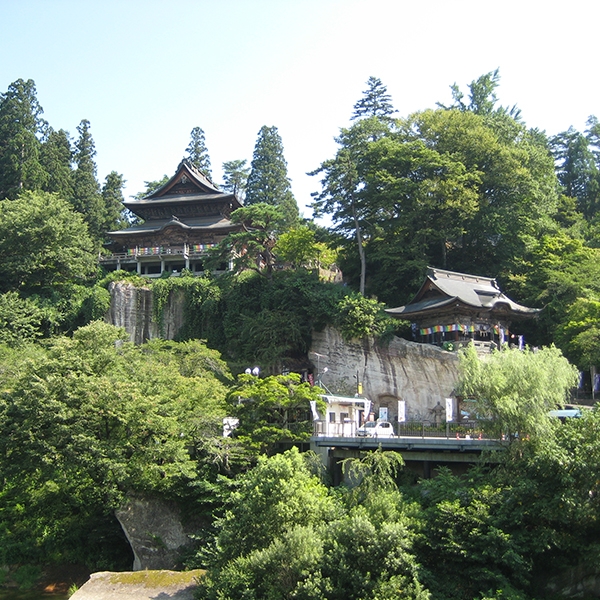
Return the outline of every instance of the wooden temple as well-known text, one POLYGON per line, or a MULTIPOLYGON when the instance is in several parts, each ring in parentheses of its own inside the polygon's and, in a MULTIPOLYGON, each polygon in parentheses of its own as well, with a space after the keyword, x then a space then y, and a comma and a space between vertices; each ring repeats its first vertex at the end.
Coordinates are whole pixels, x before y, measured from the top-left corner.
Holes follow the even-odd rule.
MULTIPOLYGON (((187 160, 182 160, 174 176, 160 188, 142 199, 125 201, 123 205, 143 221, 123 230, 107 232, 111 242, 107 245, 110 255, 101 255, 100 264, 108 270, 126 270, 156 278, 165 272, 180 273, 184 268, 198 274, 204 272, 204 260, 209 249, 215 246, 231 232, 239 230, 239 226, 230 222, 230 214, 242 206, 234 194, 222 192, 187 160)), ((222 265, 222 270, 226 269, 228 265, 222 265)))
POLYGON ((513 322, 538 316, 539 309, 522 306, 508 298, 499 288, 495 279, 437 269, 429 267, 425 280, 420 289, 411 302, 405 306, 385 310, 392 317, 412 322, 413 339, 420 342, 440 345, 450 350, 472 342, 478 349, 487 349, 508 344, 522 347, 524 342, 523 337, 511 330, 513 322))

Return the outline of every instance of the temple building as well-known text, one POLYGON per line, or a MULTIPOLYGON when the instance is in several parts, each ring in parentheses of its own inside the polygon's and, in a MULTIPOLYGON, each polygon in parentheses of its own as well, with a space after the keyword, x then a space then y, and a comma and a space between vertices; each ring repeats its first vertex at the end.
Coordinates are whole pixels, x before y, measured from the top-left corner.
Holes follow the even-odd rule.
POLYGON ((478 348, 483 350, 508 344, 523 347, 523 337, 511 330, 512 324, 517 321, 538 316, 539 310, 520 305, 508 298, 499 288, 495 279, 437 269, 429 267, 425 281, 409 305, 385 310, 392 317, 412 322, 413 339, 420 342, 440 345, 449 350, 453 350, 460 346, 471 342, 478 348))
MULTIPOLYGON (((204 272, 204 260, 209 249, 215 246, 231 232, 239 230, 239 226, 230 222, 230 214, 242 206, 234 194, 222 192, 187 160, 182 160, 174 176, 160 188, 142 199, 125 201, 124 206, 143 221, 123 230, 108 232, 111 241, 107 246, 111 254, 100 256, 100 264, 108 270, 125 270, 156 278, 165 272, 180 273, 184 268, 198 274, 204 272)), ((224 264, 220 267, 224 270, 228 267, 224 264)))

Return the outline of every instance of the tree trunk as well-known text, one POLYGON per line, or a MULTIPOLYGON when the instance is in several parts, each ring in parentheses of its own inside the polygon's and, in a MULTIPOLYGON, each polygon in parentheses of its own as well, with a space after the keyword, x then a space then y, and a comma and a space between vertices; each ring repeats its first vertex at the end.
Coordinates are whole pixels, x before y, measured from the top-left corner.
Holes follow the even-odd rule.
POLYGON ((359 290, 360 294, 364 295, 365 290, 366 270, 366 262, 361 229, 359 221, 357 216, 355 202, 353 198, 351 202, 352 208, 352 212, 355 224, 356 235, 359 255, 360 260, 361 264, 361 270, 359 290))

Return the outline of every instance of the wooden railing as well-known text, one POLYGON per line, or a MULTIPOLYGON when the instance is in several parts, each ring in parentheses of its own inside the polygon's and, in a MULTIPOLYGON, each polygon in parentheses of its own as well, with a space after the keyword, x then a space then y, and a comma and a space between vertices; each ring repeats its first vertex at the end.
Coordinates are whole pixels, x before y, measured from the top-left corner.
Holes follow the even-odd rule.
POLYGON ((138 246, 127 249, 127 251, 119 253, 113 253, 109 255, 99 255, 99 262, 112 262, 116 260, 126 261, 127 260, 137 260, 143 257, 149 257, 153 256, 160 257, 176 256, 191 257, 195 257, 204 255, 217 244, 184 244, 177 246, 154 246, 144 247, 138 246))

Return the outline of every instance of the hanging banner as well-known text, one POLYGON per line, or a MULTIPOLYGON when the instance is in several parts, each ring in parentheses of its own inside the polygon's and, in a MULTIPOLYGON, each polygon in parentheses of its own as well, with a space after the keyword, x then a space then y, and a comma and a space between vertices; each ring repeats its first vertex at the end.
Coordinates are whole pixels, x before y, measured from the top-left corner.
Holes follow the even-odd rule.
POLYGON ((446 422, 450 422, 453 421, 453 399, 451 398, 447 398, 445 399, 446 411, 446 422))
POLYGON ((406 401, 402 400, 398 400, 398 422, 406 422, 406 401))

